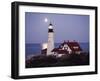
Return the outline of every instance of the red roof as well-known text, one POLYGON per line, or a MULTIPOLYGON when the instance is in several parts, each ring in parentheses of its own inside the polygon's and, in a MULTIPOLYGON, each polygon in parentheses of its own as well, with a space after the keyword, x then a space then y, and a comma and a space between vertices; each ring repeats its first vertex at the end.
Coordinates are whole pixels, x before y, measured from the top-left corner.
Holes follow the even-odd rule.
POLYGON ((71 42, 67 41, 69 42, 67 42, 63 41, 65 42, 60 45, 64 46, 66 43, 72 51, 82 51, 82 50, 78 42, 75 41, 71 42))
POLYGON ((56 48, 55 48, 51 51, 54 52, 56 52, 60 49, 56 48))

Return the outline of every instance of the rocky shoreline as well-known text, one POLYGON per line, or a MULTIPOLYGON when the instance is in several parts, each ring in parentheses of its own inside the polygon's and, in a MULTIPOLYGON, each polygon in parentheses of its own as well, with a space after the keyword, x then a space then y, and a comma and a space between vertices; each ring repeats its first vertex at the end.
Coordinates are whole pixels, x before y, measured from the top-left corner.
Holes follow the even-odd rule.
POLYGON ((40 55, 32 56, 30 59, 26 60, 26 68, 30 68, 41 67, 49 67, 64 66, 70 66, 85 65, 89 65, 89 54, 87 53, 83 53, 81 54, 68 54, 61 56, 63 57, 58 58, 54 56, 50 56, 42 55, 43 54, 40 55))

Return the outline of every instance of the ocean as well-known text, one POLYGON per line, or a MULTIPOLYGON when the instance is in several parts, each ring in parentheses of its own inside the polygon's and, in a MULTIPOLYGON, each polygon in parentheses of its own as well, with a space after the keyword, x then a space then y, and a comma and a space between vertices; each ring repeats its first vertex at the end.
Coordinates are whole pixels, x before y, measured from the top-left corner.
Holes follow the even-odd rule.
MULTIPOLYGON (((32 44, 34 43, 30 44, 26 43, 25 46, 25 51, 26 57, 30 56, 31 55, 41 54, 41 44, 37 43, 38 44, 32 44)), ((81 48, 82 48, 83 51, 88 52, 89 52, 89 43, 79 43, 81 48)), ((61 43, 55 43, 55 47, 58 47, 60 44, 61 43)))

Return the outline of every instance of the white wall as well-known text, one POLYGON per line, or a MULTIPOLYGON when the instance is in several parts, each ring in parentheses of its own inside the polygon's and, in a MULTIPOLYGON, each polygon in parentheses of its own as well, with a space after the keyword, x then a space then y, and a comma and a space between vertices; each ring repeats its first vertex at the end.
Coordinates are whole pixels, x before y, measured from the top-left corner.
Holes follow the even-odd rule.
MULTIPOLYGON (((13 79, 10 78, 10 69, 11 67, 10 66, 11 64, 10 62, 11 62, 11 2, 15 0, 0 0, 0 81, 13 81, 13 79)), ((60 4, 88 5, 88 6, 98 6, 99 9, 98 10, 100 10, 100 0, 21 0, 21 1, 30 1, 30 2, 33 2, 34 1, 34 2, 43 2, 43 3, 59 3, 60 4)), ((95 80, 95 81, 99 81, 100 80, 100 74, 97 75, 67 76, 66 77, 60 77, 58 78, 58 77, 56 77, 55 78, 53 77, 53 78, 40 78, 40 79, 34 79, 34 80, 37 80, 37 81, 51 81, 52 80, 52 81, 56 81, 57 80, 57 81, 94 81, 95 80)), ((33 81, 33 79, 26 79, 26 81, 33 81)), ((98 22, 100 22, 100 15, 98 16, 98 22)), ((98 54, 98 57, 99 57, 99 62, 100 62, 100 54, 98 54)), ((99 29, 99 34, 100 34, 100 28, 98 28, 99 29)), ((99 64, 99 68, 100 68, 100 63, 98 63, 99 64)), ((100 41, 100 36, 98 41, 100 41)), ((100 14, 100 11, 98 11, 99 13, 98 14, 100 14)), ((98 23, 99 24, 98 27, 100 26, 100 24, 98 23)), ((100 43, 97 44, 100 45, 100 43)), ((99 53, 100 53, 100 50, 99 53)), ((99 47, 100 48, 100 46, 99 47)), ((19 0, 20 1, 20 0, 19 0)), ((99 71, 100 71, 100 70, 99 71)))

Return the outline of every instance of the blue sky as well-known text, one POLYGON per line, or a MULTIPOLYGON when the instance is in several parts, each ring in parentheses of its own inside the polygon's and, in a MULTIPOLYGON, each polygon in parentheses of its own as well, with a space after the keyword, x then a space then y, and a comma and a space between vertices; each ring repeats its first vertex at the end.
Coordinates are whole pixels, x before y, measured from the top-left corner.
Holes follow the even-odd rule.
POLYGON ((69 41, 75 40, 81 42, 89 42, 89 16, 87 15, 82 15, 66 14, 58 14, 44 13, 40 13, 26 12, 25 15, 25 42, 28 43, 40 43, 47 42, 48 34, 48 26, 50 22, 53 24, 54 28, 54 39, 55 43, 60 43, 64 41, 65 40, 71 40, 69 41), (46 22, 44 21, 45 17, 46 18, 50 21, 46 22))

